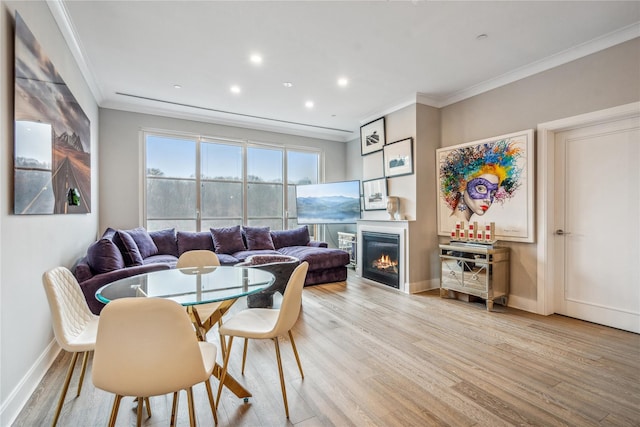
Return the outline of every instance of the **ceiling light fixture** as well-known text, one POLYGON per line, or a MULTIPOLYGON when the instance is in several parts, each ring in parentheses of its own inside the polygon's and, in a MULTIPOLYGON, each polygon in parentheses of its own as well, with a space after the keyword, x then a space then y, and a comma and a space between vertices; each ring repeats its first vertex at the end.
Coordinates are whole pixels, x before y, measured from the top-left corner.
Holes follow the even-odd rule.
POLYGON ((291 88, 293 85, 293 83, 289 82, 283 82, 283 86, 287 88, 291 88))
POLYGON ((178 84, 174 84, 173 87, 176 89, 181 89, 182 87, 182 86, 178 84))
POLYGON ((342 87, 346 87, 347 86, 349 82, 347 78, 346 77, 342 77, 337 80, 337 84, 342 87))
POLYGON ((263 60, 261 55, 257 54, 251 54, 250 59, 251 62, 257 65, 261 64, 263 60))
POLYGON ((488 38, 488 35, 484 33, 483 34, 479 34, 476 38, 478 40, 484 40, 488 38))
POLYGON ((239 94, 241 92, 241 88, 240 87, 236 85, 232 85, 230 88, 230 90, 232 93, 239 94))
POLYGON ((309 109, 313 108, 314 106, 314 102, 312 101, 306 101, 305 103, 305 107, 309 109))

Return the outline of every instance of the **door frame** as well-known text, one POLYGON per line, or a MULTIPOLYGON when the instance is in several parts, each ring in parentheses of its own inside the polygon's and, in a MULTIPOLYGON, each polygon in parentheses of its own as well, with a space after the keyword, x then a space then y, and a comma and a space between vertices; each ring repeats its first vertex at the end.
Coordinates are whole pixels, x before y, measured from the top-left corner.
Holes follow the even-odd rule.
POLYGON ((536 182, 537 190, 537 206, 536 210, 537 228, 537 314, 548 315, 555 313, 554 293, 555 289, 554 276, 556 256, 554 252, 554 207, 555 180, 554 174, 556 133, 592 125, 615 121, 640 115, 640 101, 620 106, 539 124, 537 128, 537 162, 538 166, 536 182))

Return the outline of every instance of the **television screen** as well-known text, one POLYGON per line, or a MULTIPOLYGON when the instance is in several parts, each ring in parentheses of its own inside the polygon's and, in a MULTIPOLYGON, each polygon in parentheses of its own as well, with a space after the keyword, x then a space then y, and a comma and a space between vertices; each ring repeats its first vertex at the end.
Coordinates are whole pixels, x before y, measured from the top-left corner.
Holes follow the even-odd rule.
POLYGON ((297 220, 299 224, 354 224, 361 217, 360 200, 360 180, 348 181, 318 184, 296 185, 296 198, 297 220))

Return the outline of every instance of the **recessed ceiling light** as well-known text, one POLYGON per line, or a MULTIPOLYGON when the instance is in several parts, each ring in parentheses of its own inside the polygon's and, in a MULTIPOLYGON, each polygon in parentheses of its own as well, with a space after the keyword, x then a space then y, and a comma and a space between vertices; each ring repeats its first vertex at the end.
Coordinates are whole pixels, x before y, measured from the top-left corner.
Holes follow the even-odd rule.
POLYGON ((230 91, 233 93, 239 94, 241 92, 241 88, 237 85, 233 85, 230 87, 230 91))
POLYGON ((337 80, 337 84, 342 87, 346 87, 347 86, 349 82, 347 78, 345 77, 341 77, 337 80))
POLYGON ((293 83, 289 82, 283 82, 283 86, 287 88, 291 88, 293 85, 293 83))
POLYGON ((488 38, 488 35, 484 33, 483 34, 479 34, 476 38, 478 40, 483 40, 488 38))
POLYGON ((178 84, 174 84, 173 88, 174 87, 176 89, 181 89, 182 87, 182 86, 178 84))
POLYGON ((313 108, 314 106, 314 102, 312 101, 306 101, 305 103, 305 107, 309 109, 313 108))
POLYGON ((257 65, 261 64, 263 60, 261 55, 257 54, 251 54, 250 59, 251 62, 257 65))

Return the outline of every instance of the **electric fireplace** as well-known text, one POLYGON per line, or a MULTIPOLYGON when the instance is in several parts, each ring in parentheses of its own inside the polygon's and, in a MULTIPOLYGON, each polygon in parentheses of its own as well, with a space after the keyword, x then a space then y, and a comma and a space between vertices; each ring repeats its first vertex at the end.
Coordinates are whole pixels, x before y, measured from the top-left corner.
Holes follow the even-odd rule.
POLYGON ((399 272, 400 258, 400 237, 396 234, 392 234, 376 232, 362 231, 362 277, 399 289, 400 285, 400 276, 399 272))

